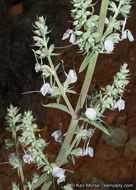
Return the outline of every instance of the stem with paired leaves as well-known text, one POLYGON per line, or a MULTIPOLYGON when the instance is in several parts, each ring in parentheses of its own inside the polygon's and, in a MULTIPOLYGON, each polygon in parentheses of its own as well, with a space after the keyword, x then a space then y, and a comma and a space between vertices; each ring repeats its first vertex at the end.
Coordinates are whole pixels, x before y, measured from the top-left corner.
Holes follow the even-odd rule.
POLYGON ((66 92, 65 92, 63 87, 58 77, 53 64, 50 56, 48 56, 48 59, 51 69, 53 72, 55 78, 55 82, 56 81, 59 88, 61 92, 61 94, 70 112, 72 116, 72 118, 76 117, 75 112, 66 94, 66 92))
MULTIPOLYGON (((82 88, 77 104, 75 111, 78 114, 82 108, 84 104, 89 88, 93 75, 95 68, 98 56, 98 52, 93 52, 93 54, 90 60, 84 82, 82 88)), ((74 120, 72 117, 67 133, 60 151, 57 157, 55 164, 59 167, 63 165, 64 161, 67 157, 67 150, 71 142, 76 128, 79 121, 79 119, 74 120)), ((99 37, 97 40, 97 44, 100 41, 103 33, 105 20, 106 17, 109 0, 102 0, 100 12, 100 17, 98 25, 97 32, 99 33, 99 37)), ((45 181, 44 185, 43 185, 41 190, 48 190, 50 187, 52 183, 52 179, 50 175, 47 180, 48 181, 45 181)))

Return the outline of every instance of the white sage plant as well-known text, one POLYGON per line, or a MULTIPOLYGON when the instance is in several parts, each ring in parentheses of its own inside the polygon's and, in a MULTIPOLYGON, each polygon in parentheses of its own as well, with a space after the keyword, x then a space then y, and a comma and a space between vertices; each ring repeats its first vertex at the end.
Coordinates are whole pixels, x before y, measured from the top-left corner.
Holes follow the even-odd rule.
MULTIPOLYGON (((16 169, 21 179, 22 184, 17 184, 15 182, 11 185, 13 190, 19 190, 22 186, 24 190, 33 190, 37 188, 43 190, 48 190, 57 177, 57 183, 58 185, 66 181, 65 171, 70 171, 66 169, 63 169, 63 165, 71 161, 75 164, 77 157, 88 156, 93 157, 96 151, 90 146, 90 142, 97 128, 109 136, 110 134, 108 130, 102 123, 106 123, 101 119, 104 115, 104 111, 108 109, 112 111, 116 109, 120 111, 125 109, 125 101, 123 96, 126 86, 129 82, 129 71, 127 63, 125 63, 121 66, 120 70, 114 77, 112 85, 108 85, 104 88, 101 88, 99 92, 95 90, 90 95, 88 93, 98 56, 101 53, 106 54, 113 53, 114 49, 119 42, 128 38, 130 42, 134 41, 133 35, 129 29, 125 29, 127 20, 131 6, 131 0, 102 0, 99 16, 96 14, 95 7, 97 1, 95 2, 91 0, 72 0, 73 8, 71 12, 73 27, 68 29, 67 30, 62 37, 62 41, 68 39, 70 43, 79 47, 80 52, 86 55, 79 69, 79 73, 87 68, 83 84, 77 103, 76 108, 73 107, 67 95, 69 93, 79 95, 72 89, 72 85, 78 81, 78 73, 71 68, 69 71, 65 72, 66 78, 62 84, 57 74, 61 64, 60 63, 56 64, 52 62, 52 56, 60 56, 54 51, 57 49, 54 44, 50 44, 49 32, 46 20, 43 16, 38 17, 34 24, 34 34, 33 38, 34 42, 34 48, 33 50, 36 61, 35 68, 35 73, 40 72, 41 74, 42 84, 40 90, 32 91, 41 93, 44 96, 49 96, 55 99, 53 103, 49 103, 43 106, 46 108, 54 108, 59 109, 71 115, 71 122, 64 136, 61 130, 54 131, 51 135, 57 143, 61 143, 61 148, 56 159, 53 163, 48 162, 47 154, 43 154, 44 148, 49 144, 40 137, 38 138, 35 134, 40 132, 35 123, 32 112, 28 111, 23 114, 25 115, 19 114, 18 108, 12 106, 8 109, 7 122, 9 126, 7 130, 12 133, 12 140, 8 139, 5 141, 8 148, 15 146, 16 151, 9 154, 9 163, 16 169), (35 173, 31 181, 27 181, 24 176, 23 170, 24 164, 33 164, 37 166, 37 168, 42 170, 43 174, 39 176, 35 173), (62 97, 64 100, 65 104, 59 103, 62 97), (84 108, 85 101, 87 105, 85 110, 84 108), (23 149, 23 154, 19 151, 23 149), (83 146, 81 145, 81 141, 83 142, 83 146)), ((72 190, 71 184, 65 184, 62 188, 66 190, 72 190)), ((69 45, 65 47, 70 47, 69 45)))

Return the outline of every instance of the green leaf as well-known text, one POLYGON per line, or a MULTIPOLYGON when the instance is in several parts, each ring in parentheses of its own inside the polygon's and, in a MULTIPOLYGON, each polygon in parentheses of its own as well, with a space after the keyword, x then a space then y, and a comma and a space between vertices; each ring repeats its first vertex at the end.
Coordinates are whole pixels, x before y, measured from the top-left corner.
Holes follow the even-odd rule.
POLYGON ((8 148, 10 148, 14 146, 15 144, 13 140, 9 139, 5 139, 5 143, 8 148))
POLYGON ((74 33, 78 36, 84 33, 81 31, 77 31, 74 33))
POLYGON ((66 93, 67 91, 67 93, 76 94, 76 92, 72 90, 68 89, 67 89, 66 93))
POLYGON ((93 54, 93 52, 92 52, 88 54, 87 54, 81 65, 79 69, 79 73, 83 71, 87 66, 93 54))
POLYGON ((55 103, 50 103, 42 106, 46 107, 59 109, 66 112, 70 114, 70 113, 69 109, 65 106, 61 104, 55 103))
POLYGON ((48 176, 46 172, 45 174, 43 174, 33 186, 32 189, 33 190, 40 186, 40 185, 44 183, 47 178, 47 177, 48 176))
POLYGON ((86 122, 91 124, 96 127, 102 131, 106 134, 110 136, 110 135, 107 129, 100 123, 98 121, 90 120, 87 118, 81 117, 80 121, 81 120, 82 120, 86 122))
POLYGON ((73 150, 72 149, 71 155, 75 155, 73 156, 78 157, 81 155, 82 151, 82 149, 81 148, 77 148, 73 150))

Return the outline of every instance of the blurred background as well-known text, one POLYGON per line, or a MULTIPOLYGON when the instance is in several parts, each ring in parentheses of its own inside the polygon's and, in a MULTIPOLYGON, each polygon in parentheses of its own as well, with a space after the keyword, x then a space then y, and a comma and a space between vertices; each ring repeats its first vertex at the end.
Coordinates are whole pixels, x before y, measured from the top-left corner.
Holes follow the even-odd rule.
MULTIPOLYGON (((48 102, 48 98, 38 93, 23 95, 21 93, 40 89, 42 85, 42 80, 40 74, 36 74, 34 69, 35 63, 35 59, 32 50, 33 41, 32 40, 32 24, 36 20, 36 16, 43 16, 47 17, 48 28, 52 30, 50 34, 50 43, 59 46, 69 45, 69 41, 61 41, 63 34, 67 29, 72 27, 70 12, 72 6, 69 0, 17 0, 0 0, 0 163, 8 161, 8 152, 5 148, 4 139, 11 136, 5 130, 6 124, 4 118, 6 114, 7 107, 11 104, 20 108, 21 112, 28 110, 32 110, 37 123, 41 131, 42 138, 45 138, 50 143, 45 152, 48 156, 50 161, 54 161, 60 148, 51 136, 51 133, 61 128, 64 133, 67 131, 70 119, 68 115, 57 110, 51 109, 46 109, 41 105, 48 102)), ((102 184, 106 183, 113 184, 130 184, 126 189, 135 189, 136 181, 136 106, 136 41, 130 43, 127 39, 116 46, 114 54, 108 55, 99 55, 98 61, 92 83, 89 92, 95 89, 99 90, 100 88, 112 83, 114 74, 119 71, 120 67, 123 63, 127 62, 130 70, 130 82, 123 97, 126 102, 126 109, 120 112, 116 111, 106 111, 104 120, 112 127, 113 132, 113 136, 108 138, 97 130, 92 139, 90 146, 94 148, 94 157, 90 158, 87 156, 76 160, 75 167, 71 162, 67 164, 67 169, 75 171, 75 173, 67 173, 67 183, 79 183, 83 184, 87 183, 102 184)), ((78 47, 75 46, 70 48, 59 50, 61 55, 53 59, 55 65, 63 59, 66 72, 75 68, 77 72, 84 56, 78 53, 78 47)), ((0 190, 11 190, 11 185, 12 181, 18 181, 15 170, 9 165, 0 165, 0 190)), ((135 1, 133 1, 129 20, 126 27, 131 30, 132 34, 136 39, 136 10, 135 1)), ((78 75, 78 82, 74 84, 74 88, 79 94, 85 74, 85 71, 78 75)), ((31 175, 35 169, 34 166, 28 165, 25 169, 26 178, 30 179, 31 175)), ((77 96, 68 95, 74 107, 76 104, 77 96)), ((65 76, 61 68, 58 74, 63 81, 65 76)), ((101 0, 96 5, 97 12, 99 12, 101 0)), ((60 188, 55 186, 57 190, 60 188)))

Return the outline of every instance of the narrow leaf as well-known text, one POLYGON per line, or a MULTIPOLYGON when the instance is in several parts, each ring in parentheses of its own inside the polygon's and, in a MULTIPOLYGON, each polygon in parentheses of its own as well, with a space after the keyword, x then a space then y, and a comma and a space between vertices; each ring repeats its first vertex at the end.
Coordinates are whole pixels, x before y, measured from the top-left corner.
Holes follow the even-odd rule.
POLYGON ((88 56, 87 54, 81 65, 79 69, 79 73, 83 71, 87 66, 89 62, 91 57, 92 57, 93 53, 92 51, 90 54, 89 52, 88 56))
POLYGON ((33 190, 40 186, 40 185, 44 183, 47 178, 47 173, 43 174, 33 186, 32 189, 33 190))
POLYGON ((65 106, 61 104, 55 103, 50 103, 42 106, 46 107, 59 109, 66 112, 70 114, 69 109, 65 106))
POLYGON ((86 118, 83 117, 80 119, 91 124, 96 127, 102 131, 106 134, 110 136, 110 135, 107 129, 100 123, 98 121, 90 120, 86 118))

